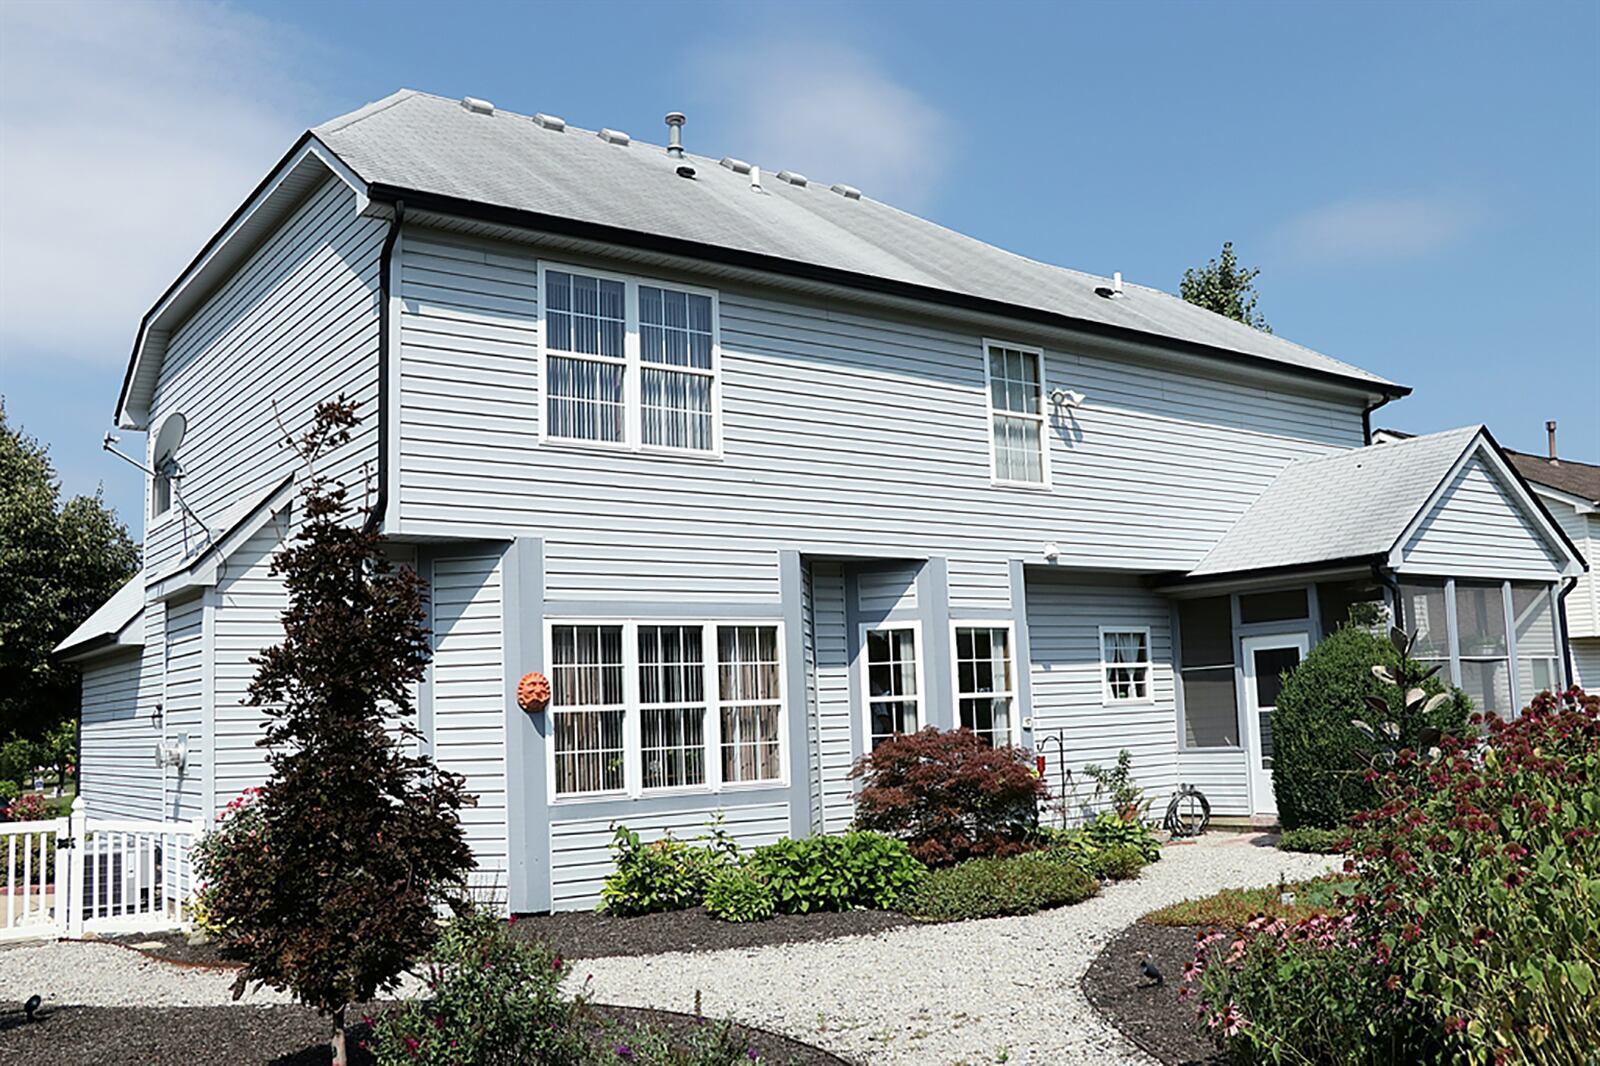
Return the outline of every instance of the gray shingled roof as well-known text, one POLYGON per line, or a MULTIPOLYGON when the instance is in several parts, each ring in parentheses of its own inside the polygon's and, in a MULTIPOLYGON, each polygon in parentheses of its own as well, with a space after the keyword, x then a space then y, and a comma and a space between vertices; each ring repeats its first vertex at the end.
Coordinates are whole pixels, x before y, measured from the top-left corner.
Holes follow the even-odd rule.
POLYGON ((143 632, 129 627, 143 614, 145 588, 144 573, 141 571, 128 581, 69 635, 55 647, 54 654, 60 656, 88 650, 91 645, 118 643, 131 648, 143 645, 143 632))
MULTIPOLYGON (((1093 291, 1107 279, 1026 259, 870 199, 850 199, 815 180, 803 188, 780 181, 770 166, 783 160, 751 160, 764 168, 765 194, 751 192, 749 178, 702 156, 673 160, 662 148, 636 141, 624 148, 573 126, 558 133, 512 112, 471 113, 458 101, 405 90, 315 128, 312 133, 366 183, 604 226, 903 283, 1223 350, 1342 378, 1386 394, 1406 391, 1387 380, 1274 335, 1266 334, 1148 287, 1128 285, 1124 299, 1105 299, 1093 291), (697 168, 692 182, 674 173, 680 162, 697 168)), ((848 182, 849 175, 815 176, 848 182)))
POLYGON ((1200 577, 1279 567, 1303 566, 1388 553, 1484 427, 1469 427, 1297 461, 1286 467, 1188 576, 1200 577))

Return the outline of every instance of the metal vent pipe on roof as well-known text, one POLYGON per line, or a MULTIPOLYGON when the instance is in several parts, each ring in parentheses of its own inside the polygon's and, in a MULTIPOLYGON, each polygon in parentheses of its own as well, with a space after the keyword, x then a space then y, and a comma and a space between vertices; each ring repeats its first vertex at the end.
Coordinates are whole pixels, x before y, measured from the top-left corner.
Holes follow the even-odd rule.
POLYGON ((1553 462, 1558 461, 1557 440, 1557 421, 1553 420, 1549 420, 1544 424, 1547 431, 1548 449, 1548 458, 1553 462))
POLYGON ((667 114, 664 120, 669 129, 669 142, 666 150, 669 155, 675 158, 682 158, 684 154, 681 138, 681 130, 686 121, 686 117, 683 113, 674 111, 667 114))

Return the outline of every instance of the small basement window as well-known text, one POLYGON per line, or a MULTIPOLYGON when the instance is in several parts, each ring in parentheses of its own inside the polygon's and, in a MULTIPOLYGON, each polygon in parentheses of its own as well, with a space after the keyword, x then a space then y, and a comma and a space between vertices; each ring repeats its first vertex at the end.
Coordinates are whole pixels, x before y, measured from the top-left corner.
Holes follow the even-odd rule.
POLYGON ((1102 627, 1101 631, 1103 698, 1106 704, 1150 702, 1151 678, 1150 632, 1147 628, 1133 629, 1114 629, 1102 627))

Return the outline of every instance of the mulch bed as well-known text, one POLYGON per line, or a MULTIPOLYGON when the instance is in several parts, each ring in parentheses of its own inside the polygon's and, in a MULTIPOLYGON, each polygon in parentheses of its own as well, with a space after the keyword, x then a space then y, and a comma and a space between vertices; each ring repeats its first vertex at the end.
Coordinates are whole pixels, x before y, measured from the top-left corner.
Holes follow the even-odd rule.
POLYGON ((1137 923, 1113 938, 1092 963, 1081 983, 1088 1000, 1134 1043, 1168 1066, 1221 1066, 1228 1061, 1209 1040, 1191 1005, 1178 1000, 1183 968, 1192 958, 1196 933, 1203 931, 1195 927, 1166 927, 1137 923), (1164 976, 1164 984, 1155 985, 1142 975, 1139 962, 1147 955, 1164 976))
POLYGON ((518 936, 541 941, 567 958, 591 958, 734 949, 831 939, 844 936, 878 933, 910 924, 910 918, 893 912, 863 910, 775 916, 762 922, 730 923, 711 918, 701 907, 687 910, 621 918, 588 910, 542 915, 519 916, 511 930, 518 936))
MULTIPOLYGON (((0 1001, 0 1063, 25 1063, 29 1066, 81 1066, 86 1063, 123 1062, 159 1066, 328 1066, 327 1021, 304 1007, 107 1008, 70 1006, 41 1010, 32 1024, 25 1020, 19 1003, 0 1001)), ((761 1030, 739 1027, 738 1031, 766 1062, 788 1066, 849 1066, 846 1061, 812 1046, 761 1030)), ((694 1023, 688 1015, 619 1007, 596 1007, 604 1017, 626 1024, 644 1022, 670 1028, 694 1023)), ((351 1066, 371 1066, 372 1057, 358 1047, 368 1030, 360 1023, 350 1028, 351 1066)))
POLYGON ((167 962, 187 967, 233 969, 243 964, 213 938, 197 944, 190 944, 186 933, 175 931, 164 932, 108 936, 100 938, 103 942, 135 950, 167 962))

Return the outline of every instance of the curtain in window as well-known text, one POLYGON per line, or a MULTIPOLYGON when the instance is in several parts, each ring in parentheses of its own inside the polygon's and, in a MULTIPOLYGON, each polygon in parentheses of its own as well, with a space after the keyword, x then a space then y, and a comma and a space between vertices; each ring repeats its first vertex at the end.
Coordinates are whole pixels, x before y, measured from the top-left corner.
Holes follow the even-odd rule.
POLYGON ((781 778, 779 726, 781 714, 777 629, 771 626, 723 626, 718 628, 718 679, 721 713, 723 779, 729 783, 781 778))
POLYGON ((1145 633, 1138 631, 1109 631, 1104 634, 1104 651, 1107 690, 1112 700, 1142 700, 1148 697, 1149 654, 1145 633))
POLYGON ((619 442, 625 439, 624 395, 626 318, 624 285, 620 282, 557 271, 546 272, 545 345, 548 353, 566 352, 573 356, 546 355, 547 436, 559 438, 619 442))
POLYGON ((647 789, 700 785, 706 782, 705 731, 706 705, 702 631, 699 626, 640 626, 637 632, 641 719, 642 786, 647 789))
POLYGON ((713 446, 712 413, 712 360, 713 352, 712 303, 708 296, 649 286, 639 286, 640 332, 642 434, 645 445, 709 451, 713 446))
POLYGON ((560 794, 621 790, 624 786, 622 627, 618 626, 555 626, 552 635, 552 706, 556 772, 556 791, 560 794))
POLYGON ((916 732, 919 724, 915 631, 907 628, 868 632, 867 637, 870 742, 873 747, 896 734, 916 732))
POLYGON ((1043 420, 1039 358, 1037 354, 992 346, 989 350, 989 377, 996 477, 1001 480, 1027 482, 1043 482, 1043 420))
POLYGON ((1009 630, 1002 627, 958 627, 956 632, 957 696, 960 726, 971 729, 992 746, 1009 743, 1010 712, 1014 695, 1009 650, 1009 630))

